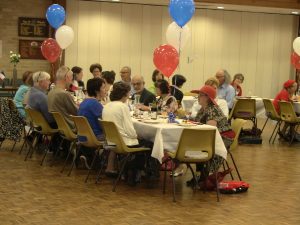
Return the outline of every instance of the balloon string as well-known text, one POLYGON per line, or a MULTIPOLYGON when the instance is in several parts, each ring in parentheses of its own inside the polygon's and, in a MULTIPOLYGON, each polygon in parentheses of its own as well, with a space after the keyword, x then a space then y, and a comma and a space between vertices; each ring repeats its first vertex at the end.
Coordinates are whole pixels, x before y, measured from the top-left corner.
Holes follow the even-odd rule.
POLYGON ((64 50, 62 50, 60 56, 60 60, 59 67, 63 66, 62 65, 62 55, 64 50))
POLYGON ((51 63, 51 70, 52 80, 52 84, 54 81, 54 63, 51 63))
POLYGON ((179 43, 179 51, 178 49, 179 53, 178 51, 179 55, 179 59, 178 68, 179 74, 180 72, 180 65, 181 59, 180 61, 181 53, 181 42, 182 36, 181 38, 182 32, 182 28, 180 28, 179 43))

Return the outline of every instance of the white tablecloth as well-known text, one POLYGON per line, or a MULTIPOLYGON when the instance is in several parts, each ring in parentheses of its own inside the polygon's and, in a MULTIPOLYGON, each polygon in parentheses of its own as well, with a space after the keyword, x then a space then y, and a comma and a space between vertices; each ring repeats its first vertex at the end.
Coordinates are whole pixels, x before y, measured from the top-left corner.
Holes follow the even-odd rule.
MULTIPOLYGON (((157 159, 161 162, 164 155, 164 150, 172 151, 176 150, 182 132, 184 128, 175 124, 162 123, 156 124, 151 124, 138 121, 135 119, 133 119, 134 126, 139 138, 145 139, 153 142, 154 144, 151 156, 157 159)), ((227 151, 223 141, 218 130, 216 131, 215 146, 215 153, 220 156, 226 159, 227 155, 227 151)), ((207 125, 200 125, 198 126, 194 126, 189 128, 200 129, 207 129, 205 128, 217 129, 216 127, 207 125)), ((200 138, 196 141, 201 141, 201 136, 200 138)))

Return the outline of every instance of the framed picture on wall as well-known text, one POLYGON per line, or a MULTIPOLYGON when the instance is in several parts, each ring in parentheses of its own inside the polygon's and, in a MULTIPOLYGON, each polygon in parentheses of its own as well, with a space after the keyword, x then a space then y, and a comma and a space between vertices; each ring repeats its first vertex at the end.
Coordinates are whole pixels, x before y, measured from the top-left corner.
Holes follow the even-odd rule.
POLYGON ((22 37, 38 37, 45 38, 49 37, 49 25, 47 20, 43 18, 33 18, 23 17, 19 17, 18 22, 18 35, 22 37))
POLYGON ((22 59, 38 59, 45 60, 45 59, 42 54, 41 50, 41 46, 43 42, 44 41, 38 40, 19 40, 19 52, 21 56, 22 59))

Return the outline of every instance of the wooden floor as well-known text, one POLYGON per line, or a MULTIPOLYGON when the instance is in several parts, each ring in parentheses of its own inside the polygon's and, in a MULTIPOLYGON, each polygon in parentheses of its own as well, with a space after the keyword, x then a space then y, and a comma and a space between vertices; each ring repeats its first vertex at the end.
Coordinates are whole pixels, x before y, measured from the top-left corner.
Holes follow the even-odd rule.
POLYGON ((0 224, 7 225, 26 224, 38 225, 45 224, 49 225, 90 224, 143 224, 147 225, 180 224, 213 224, 218 225, 222 224, 235 225, 277 225, 281 224, 294 225, 300 225, 300 144, 294 144, 290 147, 284 143, 276 141, 275 144, 269 144, 268 140, 271 123, 263 134, 264 140, 263 145, 241 145, 234 154, 239 166, 243 179, 252 185, 247 193, 232 195, 221 195, 221 201, 217 203, 215 192, 209 193, 204 193, 200 191, 194 192, 184 184, 191 176, 189 172, 176 180, 177 192, 177 203, 173 203, 170 182, 165 195, 162 194, 161 181, 155 189, 148 189, 143 183, 135 187, 130 187, 121 182, 116 193, 111 192, 112 180, 103 176, 102 183, 95 185, 93 175, 86 185, 84 179, 86 174, 86 170, 77 170, 69 177, 60 173, 62 162, 50 167, 48 162, 43 166, 39 165, 41 155, 36 155, 28 161, 24 163, 24 156, 17 153, 19 144, 14 152, 10 152, 12 142, 4 142, 0 152, 0 224))

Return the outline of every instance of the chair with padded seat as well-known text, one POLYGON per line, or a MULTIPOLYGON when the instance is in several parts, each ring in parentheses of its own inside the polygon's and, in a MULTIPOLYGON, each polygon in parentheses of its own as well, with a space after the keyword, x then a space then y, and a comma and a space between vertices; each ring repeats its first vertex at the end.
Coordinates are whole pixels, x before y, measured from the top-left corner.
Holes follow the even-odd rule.
MULTIPOLYGON (((190 164, 202 163, 211 161, 215 154, 215 143, 216 129, 191 129, 186 128, 182 132, 176 151, 165 151, 169 158, 166 160, 171 160, 172 166, 171 165, 172 170, 172 174, 174 174, 174 163, 177 162, 181 163, 185 163, 191 171, 193 176, 193 180, 196 181, 195 174, 190 164), (194 141, 198 139, 200 141, 194 141), (199 139, 201 136, 201 140, 199 139)), ((173 197, 173 201, 176 202, 175 193, 176 195, 175 186, 175 179, 172 175, 173 197)), ((216 178, 216 185, 217 201, 219 201, 219 191, 217 179, 217 171, 214 171, 216 178)), ((166 179, 167 168, 165 166, 163 193, 165 193, 166 179)), ((167 166, 167 163, 164 164, 167 166)))
MULTIPOLYGON (((62 139, 62 140, 60 144, 59 149, 62 147, 64 141, 66 141, 70 142, 70 145, 67 156, 64 163, 61 173, 63 173, 70 155, 72 152, 72 151, 76 144, 77 138, 77 134, 73 132, 73 131, 67 123, 60 112, 51 112, 57 124, 59 133, 62 139)), ((57 156, 59 151, 56 151, 56 153, 54 157, 53 156, 53 161, 52 166, 57 156)), ((76 158, 76 151, 74 151, 74 158, 76 158)))
POLYGON ((300 123, 300 117, 297 117, 296 113, 295 112, 293 104, 291 102, 279 101, 280 114, 281 120, 290 126, 290 130, 291 138, 289 144, 291 145, 295 137, 296 132, 296 128, 300 123))
POLYGON ((269 119, 272 120, 277 121, 272 133, 269 139, 269 144, 272 140, 272 138, 274 134, 275 134, 272 144, 275 140, 277 135, 280 130, 281 121, 281 117, 280 116, 275 109, 275 108, 271 100, 269 99, 264 98, 263 101, 266 113, 267 118, 263 126, 262 131, 263 131, 269 119))
POLYGON ((115 192, 117 183, 120 179, 121 176, 124 171, 126 165, 135 153, 146 152, 152 150, 149 148, 141 147, 131 148, 126 145, 117 127, 114 122, 102 120, 101 119, 100 124, 101 124, 105 134, 105 137, 108 144, 113 143, 114 147, 114 148, 111 149, 118 155, 125 155, 125 158, 118 175, 114 183, 112 191, 115 192))
MULTIPOLYGON (((35 132, 43 136, 43 139, 46 144, 45 145, 45 151, 44 155, 40 164, 42 166, 47 154, 50 150, 49 147, 52 141, 52 137, 59 132, 57 131, 59 130, 51 128, 50 126, 44 117, 41 112, 31 108, 26 108, 26 113, 28 113, 32 121, 34 129, 35 132)), ((35 148, 30 148, 25 158, 25 162, 27 159, 29 155, 30 157, 33 153, 35 148)))
MULTIPOLYGON (((78 157, 83 150, 79 147, 84 146, 90 148, 95 149, 95 153, 91 164, 89 170, 88 168, 88 173, 86 177, 85 182, 88 180, 91 170, 94 166, 96 159, 99 155, 100 154, 100 150, 103 149, 103 141, 99 141, 95 135, 86 117, 82 116, 75 116, 71 115, 72 120, 74 121, 77 133, 77 138, 78 138, 77 142, 76 155, 78 157), (79 138, 81 137, 85 139, 84 141, 83 141, 79 138)), ((76 161, 76 157, 74 157, 73 160, 68 176, 70 176, 71 173, 76 161)))

